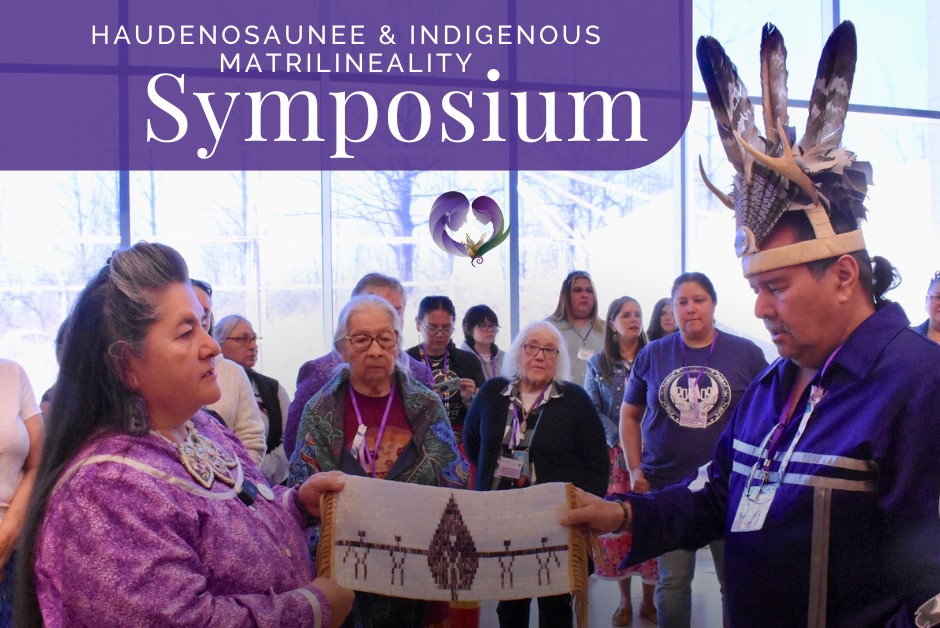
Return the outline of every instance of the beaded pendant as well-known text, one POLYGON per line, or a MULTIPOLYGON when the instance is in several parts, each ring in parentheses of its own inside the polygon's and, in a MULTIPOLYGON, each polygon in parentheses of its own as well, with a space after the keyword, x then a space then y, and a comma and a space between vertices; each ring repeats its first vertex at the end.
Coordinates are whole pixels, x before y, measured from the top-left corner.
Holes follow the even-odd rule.
POLYGON ((214 442, 198 433, 191 421, 187 423, 187 438, 184 442, 176 444, 177 453, 182 464, 193 478, 201 485, 207 489, 211 488, 216 478, 230 486, 234 486, 235 480, 230 470, 236 467, 237 463, 234 457, 218 446, 214 442))

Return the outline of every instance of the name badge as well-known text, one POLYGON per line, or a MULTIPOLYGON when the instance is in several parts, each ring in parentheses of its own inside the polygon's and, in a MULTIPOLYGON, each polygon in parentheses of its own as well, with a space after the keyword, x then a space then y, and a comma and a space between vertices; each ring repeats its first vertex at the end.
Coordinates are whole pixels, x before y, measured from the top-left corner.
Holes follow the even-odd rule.
POLYGON ((577 354, 579 360, 586 361, 593 357, 594 353, 587 345, 582 344, 579 348, 577 354))
POLYGON ((699 404, 697 402, 690 404, 690 407, 681 409, 679 422, 680 426, 692 428, 697 428, 701 429, 706 427, 706 414, 702 412, 699 404))
POLYGON ((520 459, 511 457, 501 456, 498 461, 497 468, 494 474, 498 477, 502 477, 512 479, 518 479, 521 477, 523 468, 523 461, 520 459))
POLYGON ((731 532, 744 532, 761 530, 779 484, 754 485, 746 488, 741 497, 731 528, 731 532))
POLYGON ((365 434, 367 430, 366 425, 358 425, 357 432, 353 439, 351 446, 351 455, 355 458, 359 458, 359 452, 365 440, 365 434))

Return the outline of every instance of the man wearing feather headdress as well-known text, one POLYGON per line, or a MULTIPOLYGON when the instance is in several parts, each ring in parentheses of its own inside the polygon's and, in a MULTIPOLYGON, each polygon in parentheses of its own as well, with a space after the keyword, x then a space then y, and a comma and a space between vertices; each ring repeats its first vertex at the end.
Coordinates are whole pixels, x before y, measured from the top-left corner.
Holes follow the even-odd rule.
POLYGON ((940 493, 940 441, 933 435, 940 422, 940 371, 923 367, 940 361, 940 348, 912 331, 902 309, 882 296, 898 279, 887 260, 869 257, 859 225, 871 169, 840 146, 855 67, 856 43, 854 26, 846 21, 834 30, 822 53, 810 103, 806 133, 797 144, 787 116, 786 51, 778 29, 765 25, 760 49, 765 136, 759 136, 747 91, 718 41, 705 37, 698 41, 697 56, 725 150, 736 171, 733 190, 727 196, 706 179, 707 186, 735 211, 738 232, 734 246, 756 297, 755 315, 763 320, 781 357, 757 377, 744 395, 715 450, 707 485, 697 492, 678 485, 651 496, 628 496, 622 505, 596 501, 569 513, 566 524, 588 523, 597 530, 633 529, 632 564, 676 547, 697 548, 722 535, 725 539, 725 597, 732 626, 816 626, 933 625, 940 617, 940 493))

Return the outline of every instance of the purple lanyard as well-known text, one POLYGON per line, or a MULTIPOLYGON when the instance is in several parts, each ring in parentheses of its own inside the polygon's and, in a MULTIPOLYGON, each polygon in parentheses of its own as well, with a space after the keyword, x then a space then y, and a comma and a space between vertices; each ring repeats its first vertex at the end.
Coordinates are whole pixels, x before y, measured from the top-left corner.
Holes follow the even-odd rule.
MULTIPOLYGON (((367 443, 364 439, 359 452, 360 463, 364 466, 368 463, 368 468, 371 472, 373 477, 377 478, 375 465, 387 420, 389 416, 396 386, 392 386, 376 439, 374 444, 373 451, 369 450, 367 443)), ((355 392, 350 386, 350 391, 357 420, 359 425, 364 427, 364 423, 362 417, 357 401, 355 392)))
MULTIPOLYGON (((792 415, 787 412, 796 392, 795 387, 790 389, 779 419, 773 430, 773 435, 767 447, 767 457, 764 463, 763 467, 765 474, 769 469, 769 467, 779 447, 780 441, 785 427, 788 423, 792 415)), ((822 396, 823 392, 815 386, 812 386, 811 397, 807 402, 811 412, 822 396)), ((832 353, 826 361, 818 375, 815 379, 820 382, 832 361, 843 345, 839 345, 832 353)))
POLYGON ((491 353, 489 359, 484 358, 475 348, 471 347, 473 351, 479 358, 484 371, 485 379, 489 379, 495 376, 495 353, 491 353), (487 363, 489 363, 489 370, 487 367, 487 363))
MULTIPOLYGON (((419 344, 419 350, 422 357, 429 370, 433 374, 434 370, 430 362, 429 357, 425 349, 424 343, 419 344)), ((441 373, 445 378, 448 372, 448 351, 446 348, 443 356, 443 360, 441 373)))
MULTIPOLYGON (((523 408, 523 420, 520 422, 518 413, 517 404, 512 403, 513 420, 512 424, 510 437, 508 445, 511 450, 515 448, 524 438, 524 435, 527 428, 527 421, 528 417, 535 408, 539 406, 551 384, 550 381, 542 390, 537 397, 528 411, 523 408)), ((520 406, 521 404, 521 389, 520 391, 520 406)))
POLYGON ((678 340, 680 352, 685 368, 689 390, 691 391, 693 387, 697 389, 698 383, 705 371, 715 348, 719 331, 715 328, 713 339, 710 345, 709 351, 707 356, 697 375, 693 381, 689 370, 688 361, 685 354, 684 347, 685 341, 680 336, 678 340))

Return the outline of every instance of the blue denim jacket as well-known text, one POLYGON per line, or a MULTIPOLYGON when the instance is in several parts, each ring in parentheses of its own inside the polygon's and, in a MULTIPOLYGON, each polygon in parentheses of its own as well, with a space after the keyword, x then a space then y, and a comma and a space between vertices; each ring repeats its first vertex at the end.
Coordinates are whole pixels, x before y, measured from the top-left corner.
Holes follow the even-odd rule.
POLYGON ((584 386, 598 412, 603 425, 608 446, 612 447, 619 442, 619 424, 620 408, 623 398, 626 380, 629 374, 625 365, 618 361, 613 366, 610 382, 604 380, 600 371, 599 361, 603 354, 602 352, 595 355, 588 360, 584 386))

